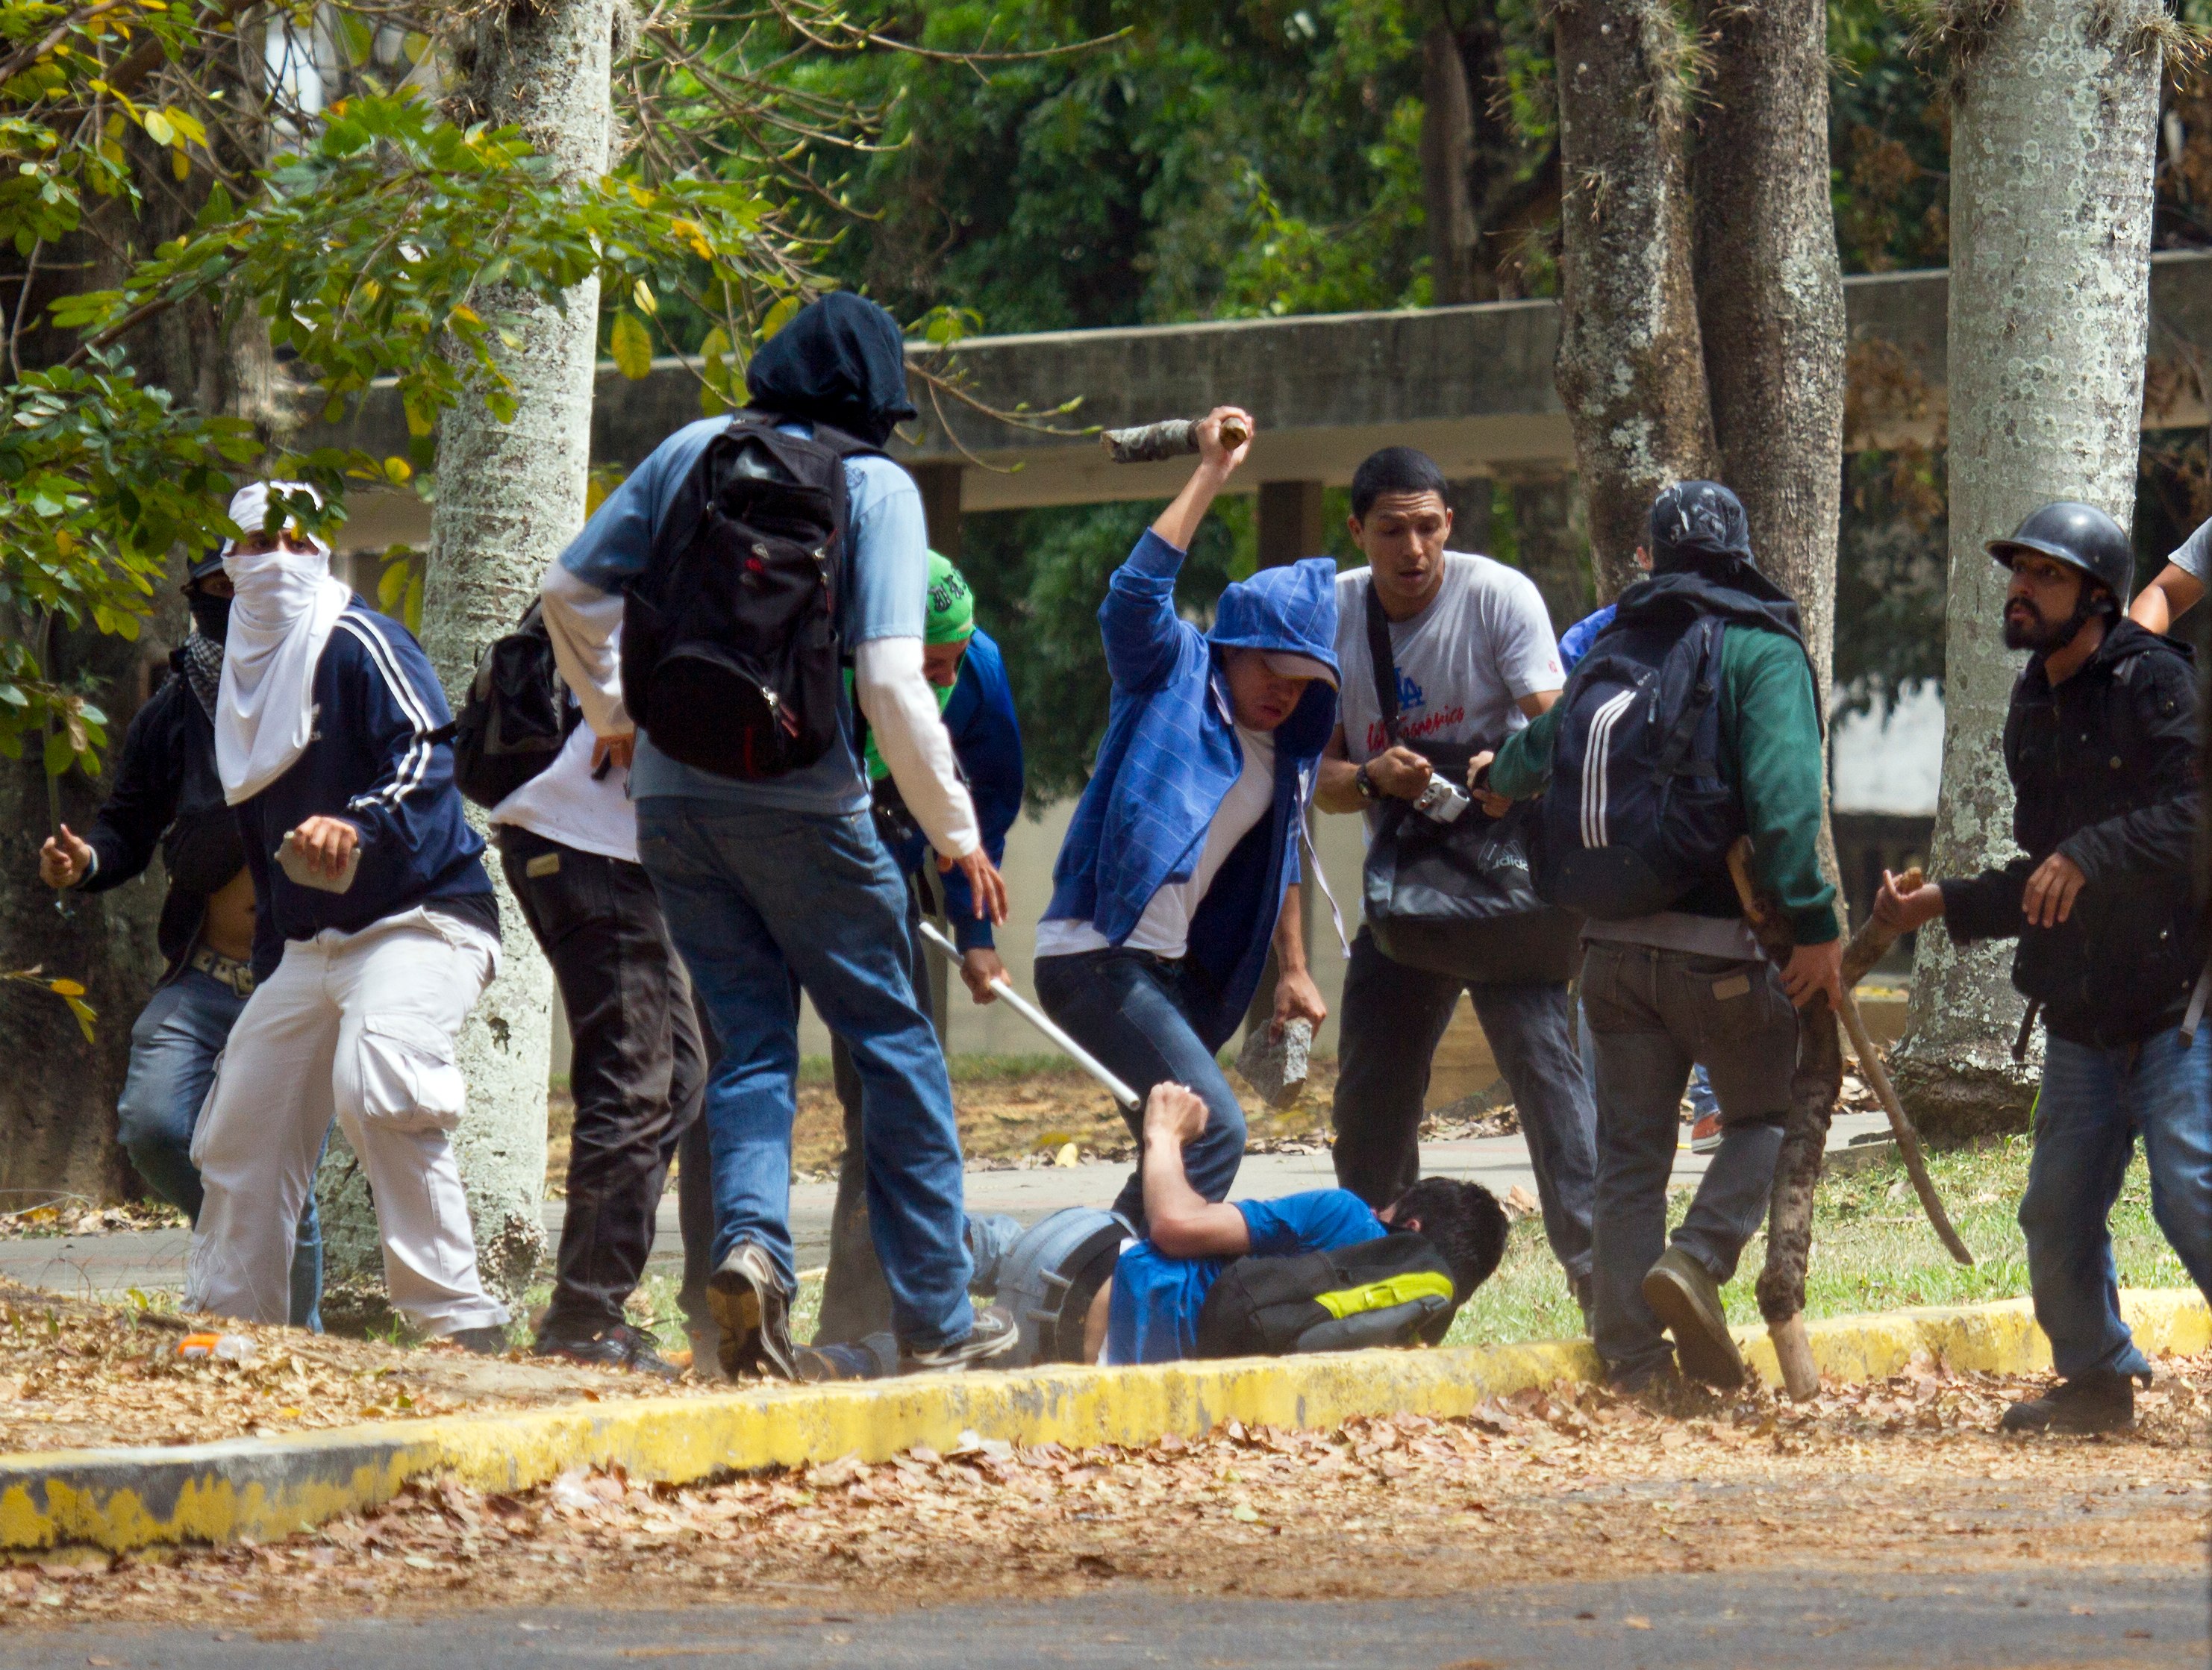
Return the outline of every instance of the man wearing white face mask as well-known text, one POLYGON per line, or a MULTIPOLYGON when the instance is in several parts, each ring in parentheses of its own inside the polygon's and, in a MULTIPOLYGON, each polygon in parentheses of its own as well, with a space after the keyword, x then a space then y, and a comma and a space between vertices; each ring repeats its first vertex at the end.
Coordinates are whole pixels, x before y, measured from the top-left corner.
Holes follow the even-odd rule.
POLYGON ((498 919, 478 836, 468 827, 452 775, 449 707, 422 649, 401 625, 371 610, 329 574, 329 547, 286 520, 271 494, 314 500, 312 489, 276 482, 242 489, 229 507, 242 536, 226 548, 224 567, 235 589, 215 720, 217 774, 239 818, 257 898, 253 993, 233 1029, 192 1144, 206 1194, 189 1259, 185 1308, 271 1323, 285 1320, 291 1236, 333 1115, 362 1161, 377 1210, 390 1302, 420 1331, 487 1352, 504 1348, 507 1310, 483 1291, 451 1138, 465 1100, 453 1040, 498 963, 498 919))

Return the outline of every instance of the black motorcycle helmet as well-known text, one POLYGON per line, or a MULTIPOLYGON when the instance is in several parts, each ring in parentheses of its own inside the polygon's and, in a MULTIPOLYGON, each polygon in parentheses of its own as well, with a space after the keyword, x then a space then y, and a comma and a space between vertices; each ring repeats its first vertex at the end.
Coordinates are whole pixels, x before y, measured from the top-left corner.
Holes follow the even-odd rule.
POLYGON ((2135 558, 2128 536, 2112 517, 2093 506, 2075 501, 2057 501, 2031 512, 2009 538, 1990 541, 1985 548, 1994 560, 2009 568, 2015 555, 2034 553, 2080 570, 2106 587, 2115 601, 2115 613, 2124 609, 2131 595, 2135 558))

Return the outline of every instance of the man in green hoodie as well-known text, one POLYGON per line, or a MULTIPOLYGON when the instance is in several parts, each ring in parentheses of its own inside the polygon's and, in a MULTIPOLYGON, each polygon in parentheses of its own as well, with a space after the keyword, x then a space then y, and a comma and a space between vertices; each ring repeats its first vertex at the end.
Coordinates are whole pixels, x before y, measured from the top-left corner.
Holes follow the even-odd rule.
POLYGON ((1841 949, 1833 891, 1816 860, 1823 792, 1821 732, 1814 681, 1793 602, 1756 568, 1741 504, 1717 483, 1686 482, 1662 492, 1650 515, 1650 578, 1630 587, 1555 707, 1471 767, 1470 780, 1493 816, 1510 800, 1545 796, 1546 849, 1539 890, 1587 914, 1581 988, 1596 1050, 1597 1151, 1593 1337, 1614 1383, 1639 1388, 1668 1365, 1668 1329, 1683 1374, 1719 1386, 1740 1384, 1745 1369, 1727 1328, 1717 1292, 1765 1214, 1796 1056, 1796 1005, 1824 992, 1838 1002, 1841 949), (1725 1131, 1686 1217, 1667 1244, 1666 1191, 1678 1143, 1679 1105, 1692 1065, 1707 1068, 1725 1131), (1785 968, 1765 963, 1743 920, 1724 853, 1740 833, 1753 841, 1755 880, 1786 912, 1798 948, 1785 968), (1717 688, 1680 733, 1686 755, 1666 778, 1639 767, 1673 690, 1703 683, 1717 688), (1680 677, 1700 653, 1718 663, 1718 680, 1680 677), (1593 878, 1637 878, 1607 896, 1593 878))

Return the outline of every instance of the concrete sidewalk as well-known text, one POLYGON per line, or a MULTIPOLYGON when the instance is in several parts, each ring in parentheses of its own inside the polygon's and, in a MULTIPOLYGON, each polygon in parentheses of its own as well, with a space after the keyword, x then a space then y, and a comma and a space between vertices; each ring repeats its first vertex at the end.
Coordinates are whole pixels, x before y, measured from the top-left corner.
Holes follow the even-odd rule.
MULTIPOLYGON (((85 1297, 127 1291, 182 1290, 189 1232, 171 1230, 0 1241, 0 1277, 26 1285, 85 1297)), ((1010 1213, 1026 1224, 1066 1205, 1109 1205, 1127 1175, 1127 1165, 1096 1163, 1023 1170, 969 1170, 965 1181, 970 1212, 1010 1213)), ((1424 1144, 1423 1171, 1480 1181, 1502 1199, 1517 1186, 1534 1194, 1536 1184, 1523 1138, 1512 1136, 1424 1144)), ((1248 1156, 1239 1170, 1237 1198, 1266 1198, 1334 1186, 1330 1156, 1321 1153, 1248 1156)), ((800 1269, 826 1263, 835 1186, 801 1182, 792 1188, 792 1224, 800 1269)), ((681 1265, 682 1252, 673 1191, 659 1211, 653 1262, 681 1265)), ((1835 1118, 1829 1139, 1831 1153, 1863 1136, 1887 1133, 1882 1115, 1844 1114, 1835 1118)), ((1708 1160, 1685 1149, 1678 1155, 1674 1179, 1680 1186, 1703 1175, 1708 1160)), ((565 1203, 550 1199, 544 1210, 549 1242, 558 1238, 565 1203)))

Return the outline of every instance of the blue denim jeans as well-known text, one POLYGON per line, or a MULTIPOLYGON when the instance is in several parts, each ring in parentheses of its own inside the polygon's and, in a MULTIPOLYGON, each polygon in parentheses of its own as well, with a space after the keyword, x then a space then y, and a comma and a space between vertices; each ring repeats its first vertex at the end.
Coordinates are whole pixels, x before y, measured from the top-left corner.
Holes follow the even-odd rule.
POLYGON ((964 1338, 972 1328, 961 1156, 946 1066, 933 1026, 914 993, 904 885, 867 812, 830 816, 657 796, 637 802, 640 854, 720 1048, 704 1098, 712 1159, 716 1266, 744 1240, 760 1244, 787 1283, 796 1283, 788 1214, 800 988, 848 1048, 862 1084, 868 1223, 891 1294, 895 1329, 902 1346, 922 1351, 964 1338))
POLYGON ((1210 1202, 1226 1199, 1243 1156, 1247 1133, 1243 1112, 1215 1056, 1197 1033, 1190 1017, 1197 1005, 1188 986, 1196 976, 1188 965, 1139 950, 1105 950, 1037 959, 1033 975, 1040 1004, 1054 1020, 1137 1094, 1140 1108, 1126 1118, 1139 1143, 1139 1159, 1113 1207, 1141 1230, 1146 1221, 1142 1187, 1142 1103, 1155 1084, 1180 1082, 1206 1102, 1209 1116, 1203 1133, 1182 1151, 1190 1185, 1210 1202))
POLYGON ((2199 1288, 2212 1298, 2212 1028, 2199 1028, 2192 1045, 2185 1044, 2177 1028, 2130 1047, 2096 1048, 2048 1035, 2027 1187, 2018 1216, 2026 1236, 2036 1319, 2051 1341, 2055 1369, 2066 1380, 2098 1370, 2145 1375, 2149 1368, 2118 1313, 2117 1274, 2107 1221, 2140 1134, 2149 1175, 2153 1216, 2199 1288))
MULTIPOLYGON (((157 990, 135 1023, 125 1087, 118 1103, 118 1139, 143 1181, 162 1198, 197 1222, 204 1199, 200 1177, 189 1156, 191 1139, 220 1054, 246 1000, 205 972, 189 969, 157 990)), ((291 1270, 290 1323, 319 1332, 322 1259, 319 1220, 312 1194, 300 1222, 291 1270)))

